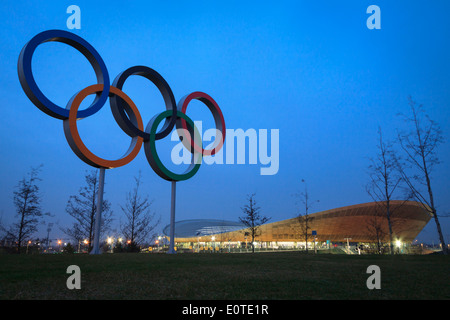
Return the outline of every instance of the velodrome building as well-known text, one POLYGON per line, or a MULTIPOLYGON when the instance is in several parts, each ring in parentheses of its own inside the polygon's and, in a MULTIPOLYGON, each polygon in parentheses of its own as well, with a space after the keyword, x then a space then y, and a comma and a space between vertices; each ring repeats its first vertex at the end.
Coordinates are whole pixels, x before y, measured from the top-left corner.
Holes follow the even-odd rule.
MULTIPOLYGON (((310 247, 315 238, 316 243, 364 243, 389 242, 389 230, 384 207, 378 203, 373 202, 343 207, 315 213, 308 215, 314 219, 309 223, 308 236, 308 246, 310 247)), ((241 247, 251 241, 249 231, 242 223, 222 220, 196 219, 176 222, 175 229, 175 242, 178 248, 197 248, 214 246, 214 248, 227 247, 241 247)), ((410 201, 391 201, 391 222, 393 230, 394 241, 405 243, 411 243, 430 220, 432 216, 430 212, 418 202, 410 201)), ((299 247, 305 246, 305 237, 300 224, 298 218, 284 220, 265 224, 259 227, 259 234, 256 238, 256 244, 262 248, 299 247)), ((168 236, 169 226, 162 231, 168 236)))

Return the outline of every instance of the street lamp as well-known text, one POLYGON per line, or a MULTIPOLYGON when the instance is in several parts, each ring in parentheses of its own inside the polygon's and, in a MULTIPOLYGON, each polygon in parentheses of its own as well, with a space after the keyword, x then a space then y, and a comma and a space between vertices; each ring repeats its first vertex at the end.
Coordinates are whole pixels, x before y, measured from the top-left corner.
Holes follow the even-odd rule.
POLYGON ((160 249, 159 245, 162 239, 162 237, 160 236, 158 236, 158 242, 157 240, 158 247, 158 251, 159 253, 160 249))
POLYGON ((113 238, 109 237, 107 238, 107 242, 110 246, 111 253, 113 253, 113 244, 112 246, 113 242, 113 238))
POLYGON ((89 241, 86 239, 84 239, 83 243, 85 247, 88 245, 89 241))
POLYGON ((28 248, 30 243, 31 245, 31 243, 30 239, 27 243, 27 247, 26 254, 28 254, 28 248))
POLYGON ((402 253, 401 246, 402 248, 402 243, 399 238, 398 240, 397 238, 396 243, 397 248, 398 246, 398 252, 399 254, 402 253))

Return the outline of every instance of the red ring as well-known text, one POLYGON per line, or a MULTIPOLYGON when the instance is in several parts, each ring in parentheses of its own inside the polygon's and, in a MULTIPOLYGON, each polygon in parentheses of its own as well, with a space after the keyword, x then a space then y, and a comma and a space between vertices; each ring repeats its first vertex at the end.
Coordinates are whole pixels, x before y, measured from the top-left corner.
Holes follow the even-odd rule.
MULTIPOLYGON (((190 140, 190 146, 187 147, 193 146, 197 152, 201 152, 203 156, 207 156, 216 154, 223 146, 224 140, 225 140, 226 130, 224 118, 220 108, 213 98, 207 94, 202 92, 194 92, 184 97, 179 101, 178 106, 182 113, 186 114, 187 107, 190 102, 194 99, 198 100, 204 103, 209 109, 213 115, 215 122, 217 130, 221 132, 221 139, 213 149, 206 150, 196 144, 193 136, 189 139, 183 139, 183 141, 190 140)), ((186 122, 184 119, 181 119, 181 125, 183 130, 188 130, 186 122)), ((217 141, 216 139, 215 145, 217 141)))

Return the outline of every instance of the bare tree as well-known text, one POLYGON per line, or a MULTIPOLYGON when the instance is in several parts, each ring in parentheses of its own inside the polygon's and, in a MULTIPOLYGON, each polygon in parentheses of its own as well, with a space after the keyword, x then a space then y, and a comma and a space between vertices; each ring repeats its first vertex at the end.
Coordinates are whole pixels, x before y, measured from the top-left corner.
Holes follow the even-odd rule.
POLYGON ((140 245, 142 245, 148 238, 160 222, 160 218, 155 222, 155 214, 151 212, 150 207, 151 203, 146 195, 143 199, 140 195, 141 177, 141 172, 139 172, 139 176, 134 178, 135 180, 135 186, 132 192, 127 193, 126 202, 121 208, 127 219, 122 227, 122 231, 126 239, 130 240, 129 247, 132 251, 136 251, 140 245))
POLYGON ((42 165, 36 168, 32 168, 28 174, 28 176, 19 181, 13 198, 16 209, 16 216, 19 221, 13 224, 8 232, 8 237, 13 241, 17 241, 17 252, 21 253, 21 246, 23 242, 29 240, 33 234, 37 231, 37 226, 44 215, 50 215, 47 213, 43 213, 41 206, 41 196, 39 192, 39 187, 36 183, 41 180, 38 176, 42 165))
POLYGON ((264 224, 270 220, 270 217, 262 216, 260 213, 260 207, 256 203, 255 199, 255 194, 252 194, 247 197, 248 202, 245 206, 241 208, 244 214, 242 217, 239 217, 239 220, 246 226, 249 231, 249 235, 251 236, 252 253, 254 253, 254 248, 255 250, 254 244, 255 238, 260 235, 260 226, 264 224))
POLYGON ((393 207, 391 204, 394 195, 400 188, 403 180, 397 169, 398 158, 396 156, 392 144, 384 141, 381 128, 379 128, 378 131, 379 139, 379 143, 377 146, 378 153, 375 159, 371 159, 372 164, 369 167, 369 173, 370 181, 366 187, 366 191, 381 210, 381 211, 385 213, 388 225, 390 246, 390 253, 394 255, 394 245, 392 223, 391 219, 393 212, 402 206, 397 206, 393 207))
POLYGON ((309 213, 313 203, 315 202, 319 202, 319 200, 314 201, 311 203, 306 183, 304 179, 300 181, 305 184, 305 191, 295 195, 299 198, 302 205, 303 209, 300 209, 300 211, 296 218, 298 223, 298 227, 300 232, 301 239, 305 241, 306 245, 306 253, 308 253, 308 236, 310 232, 312 223, 313 223, 314 219, 309 213))
POLYGON ((448 252, 440 225, 435 203, 431 182, 433 169, 440 163, 437 154, 437 148, 444 140, 442 132, 439 125, 426 114, 422 105, 418 105, 409 96, 409 104, 411 111, 411 116, 403 116, 405 122, 412 127, 408 132, 398 132, 398 140, 405 154, 405 162, 398 164, 399 171, 402 177, 410 189, 415 199, 422 204, 425 209, 430 212, 434 219, 442 249, 444 254, 448 254, 448 252))
MULTIPOLYGON (((88 240, 89 252, 92 248, 92 242, 94 235, 95 216, 97 208, 97 197, 99 186, 99 178, 95 169, 85 174, 85 185, 79 189, 79 195, 74 195, 70 197, 66 206, 66 212, 76 220, 73 224, 71 228, 61 228, 63 232, 77 241, 88 240)), ((101 233, 106 232, 109 228, 112 221, 112 212, 110 203, 106 200, 103 200, 102 208, 101 233)))

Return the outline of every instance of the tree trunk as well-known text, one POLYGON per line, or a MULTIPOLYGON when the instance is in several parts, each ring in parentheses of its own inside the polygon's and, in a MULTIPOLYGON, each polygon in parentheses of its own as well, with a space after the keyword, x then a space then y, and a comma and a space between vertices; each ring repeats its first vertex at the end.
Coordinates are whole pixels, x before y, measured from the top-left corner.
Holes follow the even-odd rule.
POLYGON ((439 237, 444 256, 448 254, 448 249, 445 243, 442 232, 441 228, 436 211, 435 209, 432 209, 432 213, 435 221, 439 237))
POLYGON ((437 213, 435 207, 434 202, 434 198, 431 186, 431 183, 425 159, 425 155, 422 153, 423 164, 424 166, 424 171, 427 184, 428 192, 430 200, 431 208, 432 212, 436 225, 439 237, 444 256, 448 254, 448 249, 445 243, 445 242, 440 225, 437 213))
POLYGON ((390 216, 390 203, 388 199, 387 203, 387 207, 386 205, 387 211, 386 210, 387 217, 389 230, 390 246, 390 254, 393 255, 394 253, 393 241, 392 234, 393 234, 392 230, 392 226, 390 216))

